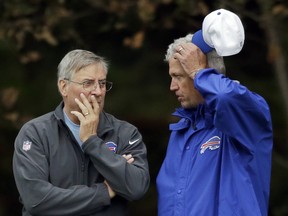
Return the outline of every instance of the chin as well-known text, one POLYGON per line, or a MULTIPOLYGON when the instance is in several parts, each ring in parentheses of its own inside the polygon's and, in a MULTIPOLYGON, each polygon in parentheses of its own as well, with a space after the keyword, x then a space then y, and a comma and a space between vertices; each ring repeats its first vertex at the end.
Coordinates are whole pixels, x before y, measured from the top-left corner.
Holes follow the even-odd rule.
POLYGON ((104 109, 104 104, 99 104, 99 110, 101 113, 104 109))
POLYGON ((186 105, 188 104, 183 104, 182 102, 181 106, 182 108, 187 109, 191 108, 191 106, 186 105))
POLYGON ((182 108, 187 109, 195 108, 199 105, 189 104, 185 103, 181 103, 182 108))

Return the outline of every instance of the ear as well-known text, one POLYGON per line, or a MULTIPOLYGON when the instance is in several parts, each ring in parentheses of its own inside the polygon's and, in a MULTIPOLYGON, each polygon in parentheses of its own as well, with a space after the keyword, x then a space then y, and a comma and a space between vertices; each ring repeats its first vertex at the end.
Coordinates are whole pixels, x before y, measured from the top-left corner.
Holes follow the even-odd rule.
POLYGON ((59 91, 63 97, 66 97, 67 96, 68 88, 67 90, 68 87, 67 82, 64 80, 58 80, 58 87, 59 91))

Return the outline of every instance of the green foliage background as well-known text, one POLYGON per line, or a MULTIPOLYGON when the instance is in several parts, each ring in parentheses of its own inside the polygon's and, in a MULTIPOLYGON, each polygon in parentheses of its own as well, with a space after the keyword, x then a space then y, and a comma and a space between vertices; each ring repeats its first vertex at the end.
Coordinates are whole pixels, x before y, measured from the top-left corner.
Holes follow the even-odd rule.
POLYGON ((287 122, 287 110, 284 105, 288 95, 281 88, 277 74, 287 74, 287 70, 274 69, 281 56, 287 69, 288 32, 287 23, 288 11, 287 2, 283 0, 233 0, 227 1, 189 0, 82 0, 0 0, 0 64, 1 68, 0 95, 0 215, 21 215, 21 209, 13 177, 12 167, 13 143, 20 127, 28 120, 52 110, 57 106, 61 99, 57 91, 56 82, 57 65, 67 52, 77 48, 90 50, 105 57, 111 63, 108 77, 114 84, 113 90, 106 95, 106 110, 119 118, 127 120, 136 125, 142 133, 147 146, 151 177, 151 187, 144 198, 131 204, 132 211, 138 215, 157 215, 157 195, 155 185, 155 179, 165 154, 169 134, 168 125, 172 120, 170 115, 179 104, 169 90, 170 81, 167 64, 163 60, 167 47, 175 39, 200 29, 203 18, 211 11, 220 8, 231 10, 238 14, 242 20, 246 33, 244 49, 237 55, 225 58, 228 76, 239 81, 266 98, 271 108, 275 138, 273 160, 270 207, 270 215, 279 216, 288 215, 288 181, 287 122), (273 31, 281 43, 275 45, 267 36, 267 30, 273 31), (274 25, 266 25, 269 19, 273 20, 274 25))

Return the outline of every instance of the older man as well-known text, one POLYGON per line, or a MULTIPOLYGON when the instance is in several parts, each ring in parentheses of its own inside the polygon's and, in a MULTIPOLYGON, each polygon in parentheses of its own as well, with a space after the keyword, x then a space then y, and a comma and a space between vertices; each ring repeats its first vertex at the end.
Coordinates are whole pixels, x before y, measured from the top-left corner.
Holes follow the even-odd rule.
POLYGON ((73 50, 64 57, 58 67, 58 88, 64 100, 54 111, 27 122, 20 131, 16 139, 13 163, 14 176, 23 206, 23 216, 38 215, 97 215, 106 216, 117 215, 121 216, 128 215, 127 202, 133 200, 141 198, 147 190, 149 185, 149 175, 146 148, 141 135, 135 126, 117 119, 103 110, 106 93, 112 88, 112 83, 107 80, 108 65, 103 58, 85 50, 73 50))

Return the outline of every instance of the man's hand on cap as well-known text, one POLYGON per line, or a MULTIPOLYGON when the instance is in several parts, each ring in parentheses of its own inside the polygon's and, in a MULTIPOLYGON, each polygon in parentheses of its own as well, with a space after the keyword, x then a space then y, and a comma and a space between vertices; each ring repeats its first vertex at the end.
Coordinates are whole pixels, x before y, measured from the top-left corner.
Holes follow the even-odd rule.
POLYGON ((174 58, 178 59, 185 72, 192 78, 194 78, 196 74, 194 73, 199 70, 207 67, 207 61, 206 56, 197 46, 192 43, 183 43, 176 47, 176 51, 174 55, 174 58))

